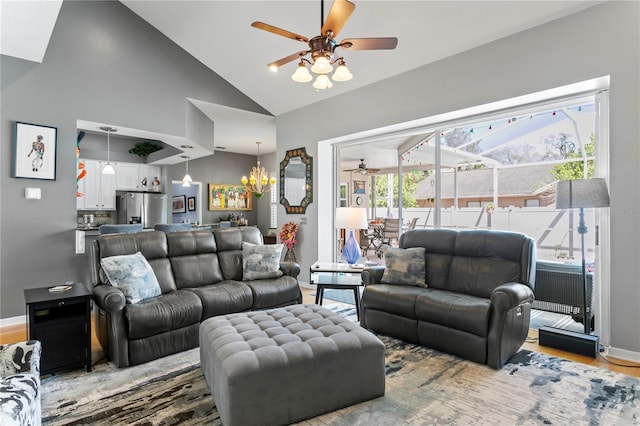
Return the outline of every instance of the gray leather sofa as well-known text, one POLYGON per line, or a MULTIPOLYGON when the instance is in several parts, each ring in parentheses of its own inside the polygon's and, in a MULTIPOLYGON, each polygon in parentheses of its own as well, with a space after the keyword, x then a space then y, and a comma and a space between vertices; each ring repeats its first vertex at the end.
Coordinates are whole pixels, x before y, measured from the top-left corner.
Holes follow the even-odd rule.
POLYGON ((426 287, 392 284, 381 284, 384 268, 365 269, 362 274, 364 285, 361 306, 361 325, 376 332, 450 353, 498 369, 522 346, 528 333, 535 276, 535 243, 531 238, 519 233, 482 230, 420 229, 402 233, 399 243, 400 248, 425 247, 426 287))
POLYGON ((300 269, 297 263, 281 263, 282 276, 276 278, 243 281, 242 243, 263 244, 263 236, 255 226, 198 231, 165 233, 161 231, 103 235, 98 237, 92 244, 90 253, 91 277, 95 308, 96 333, 109 358, 119 367, 134 365, 199 346, 198 330, 201 321, 216 315, 284 306, 303 302, 297 279, 300 269), (152 267, 163 294, 134 304, 128 304, 122 291, 109 284, 101 265, 102 258, 111 256, 133 254, 140 251, 152 267))

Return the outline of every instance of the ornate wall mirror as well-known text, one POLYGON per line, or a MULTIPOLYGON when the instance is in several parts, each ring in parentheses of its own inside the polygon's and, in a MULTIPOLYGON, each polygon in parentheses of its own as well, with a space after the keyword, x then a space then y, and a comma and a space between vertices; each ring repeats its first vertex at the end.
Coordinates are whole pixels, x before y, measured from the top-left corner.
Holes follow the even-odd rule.
POLYGON ((280 204, 282 204, 288 214, 304 214, 308 205, 312 202, 313 187, 312 182, 313 177, 312 168, 312 157, 308 156, 304 147, 287 151, 284 159, 280 164, 280 204))

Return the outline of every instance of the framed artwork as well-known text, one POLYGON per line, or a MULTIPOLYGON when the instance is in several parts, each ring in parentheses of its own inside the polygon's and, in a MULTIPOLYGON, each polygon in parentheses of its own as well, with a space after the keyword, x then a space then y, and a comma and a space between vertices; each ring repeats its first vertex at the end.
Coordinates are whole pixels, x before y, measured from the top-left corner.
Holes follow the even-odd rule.
POLYGON ((365 194, 365 181, 353 181, 354 194, 365 194))
POLYGON ((182 213, 186 213, 186 196, 184 195, 180 195, 176 196, 172 196, 172 212, 173 214, 182 213))
POLYGON ((208 183, 208 193, 209 211, 227 211, 252 210, 252 196, 242 184, 218 184, 208 183))
POLYGON ((194 197, 188 197, 187 202, 188 211, 195 211, 196 209, 196 198, 194 197))
POLYGON ((57 127, 55 127, 19 122, 15 122, 14 127, 14 150, 13 177, 50 180, 56 180, 57 127))

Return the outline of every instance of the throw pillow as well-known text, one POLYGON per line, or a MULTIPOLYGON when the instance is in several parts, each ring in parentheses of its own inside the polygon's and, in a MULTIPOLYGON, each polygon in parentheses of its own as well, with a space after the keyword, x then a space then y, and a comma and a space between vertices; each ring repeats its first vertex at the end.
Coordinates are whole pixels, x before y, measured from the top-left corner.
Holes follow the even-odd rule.
POLYGON ((425 260, 425 249, 421 247, 417 247, 404 249, 398 248, 386 247, 383 250, 385 257, 385 269, 380 283, 393 284, 397 284, 427 287, 426 279, 425 260))
POLYGON ((279 277, 284 274, 280 269, 280 261, 283 245, 281 244, 259 245, 243 242, 243 280, 249 280, 275 278, 279 277))
POLYGON ((158 296, 162 293, 161 289, 153 270, 144 256, 140 252, 130 255, 121 255, 106 257, 101 260, 101 266, 111 285, 121 289, 125 295, 127 303, 135 304, 143 300, 158 296))

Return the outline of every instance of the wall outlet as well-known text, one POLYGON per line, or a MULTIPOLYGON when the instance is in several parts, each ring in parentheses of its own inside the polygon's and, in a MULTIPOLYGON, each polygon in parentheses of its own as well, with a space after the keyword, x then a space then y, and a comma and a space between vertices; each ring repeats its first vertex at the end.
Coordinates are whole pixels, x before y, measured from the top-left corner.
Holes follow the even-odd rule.
POLYGON ((301 217, 299 221, 301 225, 306 225, 307 223, 307 217, 301 217))

